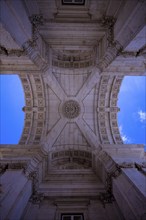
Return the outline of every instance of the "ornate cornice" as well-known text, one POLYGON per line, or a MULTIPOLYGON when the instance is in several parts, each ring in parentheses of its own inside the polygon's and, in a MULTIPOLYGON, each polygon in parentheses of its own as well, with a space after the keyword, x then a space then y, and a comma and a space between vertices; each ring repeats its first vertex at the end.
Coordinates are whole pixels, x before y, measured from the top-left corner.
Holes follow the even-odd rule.
POLYGON ((142 172, 146 177, 146 162, 142 162, 141 164, 135 163, 135 167, 139 170, 138 171, 142 172))
POLYGON ((118 166, 120 168, 134 168, 135 166, 133 162, 121 162, 123 163, 119 163, 118 166))
POLYGON ((104 181, 105 185, 106 193, 107 193, 112 196, 112 180, 113 178, 117 178, 121 173, 121 169, 117 163, 116 165, 116 163, 108 153, 104 151, 101 151, 98 156, 97 160, 99 160, 103 167, 105 171, 105 183, 104 181))
POLYGON ((43 24, 43 20, 44 20, 42 15, 40 13, 39 15, 35 14, 30 17, 30 21, 32 24, 32 38, 26 41, 22 46, 23 50, 27 53, 31 60, 42 70, 44 70, 48 64, 48 57, 46 55, 46 45, 44 41, 42 40, 38 30, 38 26, 43 24), (38 44, 41 44, 41 50, 40 47, 38 45, 38 44), (38 42, 39 39, 39 43, 38 42), (41 39, 41 42, 40 40, 41 39))
POLYGON ((136 57, 134 58, 141 56, 146 56, 146 47, 145 44, 142 48, 137 51, 120 51, 119 55, 125 57, 125 58, 130 57, 136 57))
POLYGON ((0 55, 13 56, 22 57, 20 56, 25 56, 26 54, 25 50, 21 50, 17 49, 18 50, 14 49, 8 49, 4 47, 1 45, 0 46, 0 55))
POLYGON ((0 163, 0 175, 4 173, 9 169, 14 170, 23 169, 24 174, 25 173, 28 165, 26 160, 26 162, 22 162, 20 161, 18 162, 6 162, 0 163))
MULTIPOLYGON (((99 57, 99 62, 97 64, 98 67, 103 71, 118 55, 123 49, 122 45, 117 41, 115 40, 114 33, 114 25, 116 21, 116 19, 114 17, 110 16, 103 16, 102 18, 98 20, 98 23, 102 25, 101 26, 106 28, 106 41, 105 46, 106 48, 103 56, 101 57, 99 57)), ((102 42, 101 43, 102 45, 102 42)))
POLYGON ((112 40, 113 38, 114 37, 109 37, 108 40, 108 46, 103 56, 104 57, 101 57, 98 64, 97 63, 97 67, 99 67, 102 71, 106 68, 107 68, 109 64, 111 64, 114 59, 120 54, 123 49, 122 45, 117 41, 112 40))

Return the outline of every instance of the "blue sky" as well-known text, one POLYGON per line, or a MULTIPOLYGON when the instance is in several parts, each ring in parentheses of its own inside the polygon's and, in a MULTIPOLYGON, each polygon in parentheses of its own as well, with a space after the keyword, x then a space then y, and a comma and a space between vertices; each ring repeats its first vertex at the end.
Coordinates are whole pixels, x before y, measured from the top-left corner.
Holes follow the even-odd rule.
POLYGON ((120 109, 120 111, 118 114, 118 122, 122 138, 124 142, 128 144, 133 143, 138 143, 145 144, 146 146, 146 76, 127 76, 126 78, 125 76, 121 86, 120 91, 118 98, 118 105, 120 109))
POLYGON ((24 113, 21 108, 25 105, 24 99, 24 95, 23 90, 20 79, 17 75, 0 75, 0 143, 3 144, 14 144, 18 143, 21 136, 23 130, 24 118, 24 113))
MULTIPOLYGON (((120 112, 118 114, 118 122, 122 138, 125 144, 129 144, 133 143, 137 144, 138 143, 146 145, 146 76, 134 76, 130 77, 126 76, 123 80, 118 99, 118 107, 120 108, 120 112)), ((24 95, 20 80, 17 75, 0 75, 0 135, 0 144, 17 144, 21 136, 23 130, 24 120, 24 112, 22 111, 22 107, 25 106, 24 95)))

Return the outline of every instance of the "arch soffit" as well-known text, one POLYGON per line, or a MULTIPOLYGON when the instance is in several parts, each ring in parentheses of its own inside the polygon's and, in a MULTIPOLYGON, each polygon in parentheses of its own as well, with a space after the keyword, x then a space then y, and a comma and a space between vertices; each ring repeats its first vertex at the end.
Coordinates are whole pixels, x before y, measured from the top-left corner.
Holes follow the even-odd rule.
POLYGON ((46 124, 45 125, 46 117, 46 104, 47 100, 45 97, 45 90, 43 81, 42 76, 38 74, 35 75, 29 74, 25 75, 19 75, 21 80, 24 91, 25 97, 25 106, 23 109, 25 113, 25 120, 23 132, 19 142, 19 144, 24 145, 32 144, 36 145, 39 144, 45 132, 45 128, 46 124))
MULTIPOLYGON (((19 144, 39 144, 45 134, 46 130, 47 113, 46 109, 48 105, 46 96, 45 91, 45 86, 43 82, 42 76, 38 74, 36 75, 32 75, 28 74, 30 75, 20 76, 23 87, 25 95, 25 103, 26 105, 24 109, 25 113, 25 122, 22 136, 20 140, 19 144)), ((100 141, 99 143, 104 144, 119 144, 123 143, 120 134, 118 126, 117 117, 117 113, 119 110, 117 106, 118 95, 123 77, 124 76, 100 76, 100 78, 97 97, 95 97, 95 101, 97 100, 97 104, 94 105, 97 106, 97 116, 96 125, 98 129, 99 133, 100 141)))
POLYGON ((108 76, 104 75, 106 76, 101 76, 99 84, 99 87, 97 97, 97 123, 96 125, 98 129, 100 138, 100 143, 103 144, 121 144, 123 143, 121 137, 118 126, 117 118, 117 114, 119 110, 118 106, 117 108, 118 95, 123 78, 123 76, 108 76))

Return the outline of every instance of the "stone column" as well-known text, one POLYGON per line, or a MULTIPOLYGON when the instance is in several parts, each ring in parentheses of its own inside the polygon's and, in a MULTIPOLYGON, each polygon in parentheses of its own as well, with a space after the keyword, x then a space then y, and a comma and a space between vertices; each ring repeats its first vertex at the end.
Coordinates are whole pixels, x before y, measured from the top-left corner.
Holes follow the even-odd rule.
POLYGON ((141 172, 136 168, 122 168, 122 173, 117 178, 113 178, 113 193, 116 200, 126 220, 141 220, 146 219, 146 178, 145 174, 141 172))
POLYGON ((9 219, 12 220, 18 220, 20 219, 26 205, 32 193, 32 183, 30 179, 29 181, 25 175, 24 176, 23 170, 7 170, 1 177, 1 185, 2 191, 0 200, 1 206, 0 205, 1 220, 9 219))

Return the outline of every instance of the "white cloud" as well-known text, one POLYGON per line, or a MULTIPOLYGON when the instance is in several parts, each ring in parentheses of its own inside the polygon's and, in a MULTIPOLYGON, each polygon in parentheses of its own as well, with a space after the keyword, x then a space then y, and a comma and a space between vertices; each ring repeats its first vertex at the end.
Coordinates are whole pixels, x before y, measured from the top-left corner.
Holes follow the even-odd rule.
POLYGON ((125 144, 128 143, 126 144, 131 143, 131 139, 125 134, 124 135, 122 124, 121 126, 120 124, 119 129, 121 136, 122 139, 125 144))
POLYGON ((140 121, 142 122, 146 121, 146 112, 143 112, 141 109, 138 113, 140 121))

